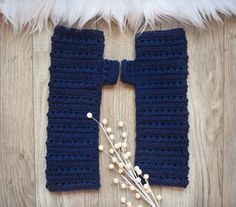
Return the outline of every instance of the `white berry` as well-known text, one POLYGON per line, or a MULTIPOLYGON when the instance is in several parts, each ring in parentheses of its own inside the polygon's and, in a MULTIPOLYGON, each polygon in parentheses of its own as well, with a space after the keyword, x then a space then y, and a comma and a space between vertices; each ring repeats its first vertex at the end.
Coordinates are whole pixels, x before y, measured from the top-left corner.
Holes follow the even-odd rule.
POLYGON ((136 179, 137 182, 141 182, 141 178, 139 177, 137 178, 136 179))
POLYGON ((121 197, 121 203, 125 203, 126 202, 126 198, 125 197, 121 197))
POLYGON ((110 149, 109 152, 110 154, 114 154, 114 150, 112 149, 110 149))
POLYGON ((122 174, 124 172, 122 168, 119 168, 118 171, 119 174, 122 174))
POLYGON ((93 117, 92 113, 88 112, 90 113, 87 113, 87 118, 91 119, 93 117))
POLYGON ((132 205, 132 203, 130 202, 128 202, 126 203, 127 207, 131 207, 132 205))
POLYGON ((139 169, 137 172, 138 175, 141 175, 142 174, 142 170, 139 169))
POLYGON ((139 193, 136 193, 135 196, 138 200, 141 196, 139 193))
POLYGON ((125 143, 122 143, 122 147, 125 148, 127 147, 127 143, 123 142, 125 143))
POLYGON ((102 121, 103 125, 107 125, 108 121, 107 119, 103 119, 102 121))
POLYGON ((132 191, 136 190, 134 189, 136 188, 132 185, 128 188, 132 191))
POLYGON ((146 190, 147 193, 151 193, 151 189, 150 188, 146 190))
POLYGON ((102 151, 104 149, 103 145, 99 145, 98 149, 100 150, 98 151, 102 151))
POLYGON ((125 132, 123 132, 122 135, 123 138, 126 138, 127 137, 127 133, 125 132))
POLYGON ((119 183, 119 179, 118 178, 114 178, 113 181, 115 184, 119 183))
POLYGON ((116 149, 119 149, 121 147, 121 143, 119 141, 118 143, 114 143, 116 144, 114 145, 116 149))
POLYGON ((123 154, 123 158, 126 159, 128 159, 128 155, 127 154, 123 154))
POLYGON ((113 134, 112 134, 108 137, 112 140, 114 140, 114 138, 115 138, 113 134))
POLYGON ((112 157, 112 162, 115 163, 117 162, 117 158, 116 157, 112 157))
POLYGON ((129 158, 131 156, 131 152, 128 152, 126 153, 129 158))
POLYGON ((124 183, 122 183, 121 186, 122 189, 125 189, 126 188, 126 184, 124 183))
POLYGON ((123 163, 119 162, 121 163, 118 163, 118 167, 121 168, 123 168, 123 163))
POLYGON ((112 164, 109 164, 109 169, 112 169, 110 170, 114 169, 114 164, 110 163, 112 164))
POLYGON ((163 198, 162 197, 159 193, 156 198, 157 198, 158 202, 159 201, 163 198))
POLYGON ((111 133, 112 130, 109 126, 106 130, 107 133, 111 133))
POLYGON ((123 125, 124 125, 122 121, 119 121, 118 125, 119 127, 123 127, 123 125))
POLYGON ((149 175, 148 174, 144 174, 144 176, 143 176, 145 180, 148 180, 149 179, 149 175))
POLYGON ((126 165, 127 169, 131 169, 132 167, 133 166, 129 163, 126 165))
POLYGON ((134 169, 136 171, 138 171, 140 169, 139 166, 135 166, 134 169))
POLYGON ((143 186, 145 190, 149 189, 149 185, 148 184, 144 184, 143 186))

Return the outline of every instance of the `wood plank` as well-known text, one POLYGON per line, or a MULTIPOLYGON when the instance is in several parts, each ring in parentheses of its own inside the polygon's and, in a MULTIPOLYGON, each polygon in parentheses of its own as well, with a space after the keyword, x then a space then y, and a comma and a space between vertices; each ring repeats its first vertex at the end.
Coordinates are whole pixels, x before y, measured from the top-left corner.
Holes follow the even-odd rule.
POLYGON ((50 58, 49 54, 50 50, 50 44, 51 28, 47 31, 43 31, 42 33, 33 35, 33 76, 34 82, 33 86, 34 94, 34 101, 33 99, 34 107, 34 121, 35 151, 35 157, 36 193, 36 206, 60 206, 60 201, 55 194, 50 194, 46 187, 46 179, 45 174, 46 164, 45 160, 46 150, 46 144, 45 146, 47 136, 46 134, 48 105, 47 103, 48 93, 49 71, 50 58))
POLYGON ((47 136, 46 130, 47 126, 47 119, 48 103, 47 101, 49 89, 48 91, 49 74, 50 58, 49 54, 51 49, 51 36, 53 32, 52 28, 48 28, 50 30, 44 31, 40 34, 34 34, 33 39, 33 65, 34 87, 34 114, 35 134, 36 168, 36 201, 37 207, 50 207, 59 206, 63 207, 88 206, 94 207, 98 205, 98 192, 94 191, 79 191, 63 193, 55 193, 49 192, 46 188, 46 179, 45 175, 46 163, 45 157, 46 153, 46 146, 45 144, 47 136))
POLYGON ((0 91, 1 89, 0 96, 0 187, 1 191, 0 196, 0 206, 5 207, 22 207, 31 207, 35 206, 34 159, 34 148, 33 125, 33 106, 32 101, 33 97, 32 82, 32 38, 29 36, 25 36, 21 35, 15 36, 10 28, 1 22, 0 23, 0 91))
MULTIPOLYGON (((133 154, 134 152, 134 137, 135 133, 134 126, 135 111, 134 98, 134 92, 132 87, 125 85, 119 81, 115 86, 105 86, 102 91, 101 118, 107 118, 109 122, 113 129, 116 139, 119 135, 117 124, 121 119, 128 128, 128 132, 129 136, 128 145, 132 147, 130 149, 133 154)), ((121 33, 115 25, 112 25, 112 30, 109 30, 106 23, 99 21, 98 28, 104 31, 105 39, 105 46, 104 57, 108 59, 121 60, 125 58, 130 59, 134 58, 133 36, 131 32, 121 33)), ((112 181, 114 177, 119 177, 116 173, 109 171, 108 167, 109 163, 109 159, 105 154, 101 154, 100 158, 100 162, 101 188, 99 192, 99 207, 117 206, 117 207, 121 206, 120 200, 121 196, 129 197, 126 192, 119 187, 113 184, 112 181)), ((100 132, 100 143, 104 143, 105 148, 109 150, 109 145, 106 140, 102 132, 100 132)))
MULTIPOLYGON (((168 188, 162 187, 162 207, 173 206, 190 207, 199 206, 204 207, 211 206, 218 207, 222 205, 222 172, 223 158, 222 154, 223 146, 223 96, 223 86, 224 82, 223 63, 224 54, 223 45, 223 26, 214 24, 210 26, 207 30, 200 30, 191 26, 186 28, 188 43, 189 65, 189 72, 188 83, 189 87, 188 92, 189 104, 188 108, 190 113, 189 118, 190 128, 189 135, 189 148, 190 156, 189 165, 190 169, 189 174, 189 184, 186 189, 168 188)), ((173 25, 166 24, 164 28, 172 28, 173 25)), ((178 24, 173 26, 178 27, 178 24)))
MULTIPOLYGON (((123 194, 129 198, 133 197, 128 193, 122 191, 112 184, 113 175, 107 170, 108 160, 106 156, 100 156, 101 189, 97 192, 91 191, 81 191, 66 193, 50 193, 45 187, 45 148, 47 120, 47 105, 50 56, 50 37, 52 33, 52 29, 33 36, 33 67, 32 63, 32 37, 23 36, 15 37, 8 27, 0 23, 0 206, 6 207, 25 206, 51 207, 58 206, 98 206, 102 207, 121 206, 119 199, 123 194)), ((234 91, 236 84, 236 28, 236 18, 227 19, 225 25, 212 25, 206 31, 190 27, 186 28, 188 38, 189 62, 189 92, 190 130, 189 134, 190 144, 189 148, 190 154, 189 164, 190 168, 190 185, 184 189, 162 187, 162 207, 177 206, 216 207, 220 206, 231 207, 236 206, 236 199, 234 195, 236 191, 235 183, 236 177, 236 146, 234 138, 235 132, 235 107, 236 95, 234 91)), ((115 131, 117 131, 116 125, 119 120, 123 120, 128 128, 130 137, 129 142, 133 154, 135 147, 135 111, 134 88, 119 81, 115 87, 104 87, 102 97, 101 118, 108 118, 115 131)), ((99 23, 98 28, 104 30, 106 42, 105 57, 111 59, 134 59, 134 34, 130 31, 121 34, 116 26, 112 25, 112 33, 103 23, 99 23)), ((165 23, 165 28, 170 28, 178 26, 178 24, 169 25, 165 23)), ((105 143, 104 135, 100 133, 101 142, 105 143)), ((161 188, 155 187, 156 195, 161 188)), ((133 204, 138 205, 136 201, 132 199, 133 204)))
POLYGON ((224 37, 225 43, 224 47, 225 51, 224 58, 225 56, 225 62, 224 75, 225 79, 224 90, 224 150, 223 183, 223 206, 228 207, 232 207, 236 206, 236 196, 235 198, 236 190, 236 183, 235 185, 236 177, 236 142, 235 138, 236 132, 236 94, 235 90, 236 86, 236 17, 231 19, 226 19, 224 37))
MULTIPOLYGON (((123 83, 119 79, 117 83, 114 87, 112 86, 104 86, 102 93, 101 118, 107 118, 111 124, 115 134, 118 136, 119 132, 117 125, 120 120, 124 121, 125 126, 127 127, 128 136, 128 145, 133 156, 135 152, 135 138, 136 134, 135 130, 136 122, 135 112, 136 108, 135 103, 135 91, 134 87, 123 83)), ((105 35, 105 48, 104 57, 108 59, 112 59, 120 61, 124 59, 133 60, 135 57, 134 31, 129 30, 122 32, 113 24, 111 26, 111 31, 105 22, 98 22, 98 29, 103 30, 105 35)), ((99 207, 120 206, 124 206, 120 201, 120 197, 124 196, 131 201, 134 206, 141 205, 146 206, 148 205, 139 200, 135 199, 133 194, 128 191, 123 190, 119 187, 115 186, 112 182, 113 178, 119 176, 108 170, 109 158, 105 155, 101 153, 100 160, 101 187, 99 194, 99 207)), ((100 142, 108 149, 109 145, 103 143, 107 143, 103 133, 100 132, 100 142)), ((154 188, 154 193, 156 194, 160 193, 160 188, 154 188)), ((132 158, 132 163, 134 160, 132 158)))

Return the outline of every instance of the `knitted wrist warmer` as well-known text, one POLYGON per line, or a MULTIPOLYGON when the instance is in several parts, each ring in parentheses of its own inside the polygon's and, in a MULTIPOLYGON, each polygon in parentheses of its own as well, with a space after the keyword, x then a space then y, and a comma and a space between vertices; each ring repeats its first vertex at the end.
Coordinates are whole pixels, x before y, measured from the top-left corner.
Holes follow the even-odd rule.
POLYGON ((57 27, 52 37, 52 43, 51 58, 49 90, 50 92, 48 100, 49 104, 48 119, 47 157, 46 155, 47 167, 46 171, 47 183, 46 187, 51 191, 65 191, 81 189, 98 189, 100 185, 99 180, 98 151, 98 127, 96 123, 88 120, 86 116, 87 112, 92 112, 94 117, 99 120, 99 116, 101 97, 101 89, 104 84, 115 84, 118 77, 119 64, 117 61, 103 60, 104 40, 102 31, 86 30, 79 31, 74 29, 67 29, 63 27, 57 27))
POLYGON ((180 29, 149 32, 142 33, 136 37, 136 57, 135 61, 123 61, 121 78, 123 82, 134 85, 136 96, 136 154, 135 163, 141 167, 143 171, 150 174, 150 184, 155 184, 186 187, 188 183, 188 140, 187 135, 189 126, 188 123, 187 97, 187 74, 188 76, 187 65, 188 58, 187 51, 187 43, 184 30, 180 29))

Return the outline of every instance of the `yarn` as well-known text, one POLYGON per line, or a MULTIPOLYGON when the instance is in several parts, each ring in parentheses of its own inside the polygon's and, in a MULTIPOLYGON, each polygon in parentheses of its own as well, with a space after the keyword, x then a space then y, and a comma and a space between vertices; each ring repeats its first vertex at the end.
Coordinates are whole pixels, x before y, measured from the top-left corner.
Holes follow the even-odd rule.
POLYGON ((118 61, 103 60, 104 38, 102 31, 67 29, 61 26, 56 28, 52 37, 51 64, 50 69, 49 96, 48 101, 49 105, 48 118, 47 139, 46 174, 47 182, 46 187, 51 191, 66 191, 84 189, 98 189, 100 185, 99 178, 98 147, 98 128, 97 124, 89 121, 86 116, 87 112, 91 111, 94 117, 99 120, 99 115, 101 99, 101 90, 103 85, 116 83, 118 77, 119 65, 118 61))
POLYGON ((188 160, 189 156, 188 149, 188 137, 187 137, 189 126, 188 122, 187 95, 187 81, 188 69, 187 40, 183 29, 174 29, 172 30, 145 32, 137 35, 135 40, 136 56, 135 61, 122 60, 122 70, 121 77, 122 81, 135 86, 136 106, 136 147, 135 164, 139 166, 146 173, 150 174, 150 184, 166 185, 184 187, 188 186, 188 160))

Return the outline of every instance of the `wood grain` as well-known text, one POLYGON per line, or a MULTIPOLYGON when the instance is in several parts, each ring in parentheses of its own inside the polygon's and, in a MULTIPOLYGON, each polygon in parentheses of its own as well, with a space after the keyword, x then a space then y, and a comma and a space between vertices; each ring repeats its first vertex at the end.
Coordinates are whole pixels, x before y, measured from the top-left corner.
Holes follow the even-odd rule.
POLYGON ((16 37, 11 30, 0 21, 0 191, 0 206, 17 206, 22 207, 35 205, 35 190, 34 161, 34 148, 33 125, 33 113, 32 66, 32 38, 26 36, 16 37))
MULTIPOLYGON (((104 86, 102 93, 101 114, 101 118, 108 118, 111 125, 116 135, 119 135, 118 122, 122 120, 126 124, 128 125, 128 142, 131 151, 134 155, 135 145, 135 139, 134 141, 135 133, 134 125, 135 115, 135 110, 134 91, 133 87, 123 84, 119 80, 115 86, 104 86)), ((105 37, 105 46, 104 57, 108 59, 113 59, 121 61, 123 59, 134 59, 134 35, 130 32, 125 33, 120 32, 118 28, 112 27, 114 28, 111 32, 105 23, 98 24, 98 28, 104 31, 105 37)), ((101 188, 99 192, 99 206, 123 206, 120 202, 120 196, 127 196, 127 193, 122 190, 112 183, 113 179, 116 175, 108 170, 109 160, 106 155, 101 155, 100 158, 101 188)), ((107 150, 109 146, 103 134, 104 133, 100 133, 100 142, 105 144, 107 150)), ((133 204, 135 200, 131 200, 133 204)))
MULTIPOLYGON (((0 22, 0 137, 0 207, 7 207, 58 207, 73 207, 77 206, 86 207, 105 207, 122 206, 119 200, 122 195, 132 196, 128 192, 124 192, 112 184, 113 174, 107 169, 108 163, 107 157, 100 155, 100 163, 101 187, 99 191, 78 191, 67 193, 50 193, 45 187, 45 167, 47 114, 48 106, 47 102, 50 58, 50 38, 53 32, 51 27, 41 33, 29 36, 19 35, 15 37, 9 27, 0 22)), ((236 117, 235 111, 236 94, 235 90, 236 84, 236 18, 226 19, 224 25, 212 24, 208 29, 202 30, 191 27, 186 27, 188 43, 189 62, 188 93, 190 117, 189 147, 190 157, 189 163, 190 171, 189 177, 190 185, 185 189, 161 187, 154 187, 155 194, 162 193, 162 207, 176 206, 181 207, 232 207, 236 206, 236 157, 235 131, 236 117)), ((126 124, 129 136, 129 144, 133 153, 135 149, 135 112, 134 87, 119 82, 114 86, 105 86, 102 93, 101 118, 108 118, 114 131, 118 133, 117 122, 122 119, 126 124)), ((134 59, 134 33, 128 30, 122 34, 115 25, 111 25, 111 31, 104 21, 96 24, 90 24, 86 27, 103 30, 105 35, 105 58, 118 60, 127 59, 134 59)), ((166 29, 181 26, 176 23, 172 24, 167 23, 156 28, 166 29)), ((106 143, 104 136, 100 132, 100 142, 106 143)), ((137 206, 138 202, 131 198, 133 205, 137 206)), ((142 202, 143 207, 148 206, 142 202)))
POLYGON ((34 99, 33 101, 34 105, 34 126, 35 148, 35 173, 36 181, 35 179, 36 187, 36 207, 47 206, 60 206, 60 202, 61 198, 49 193, 45 187, 46 183, 45 173, 46 165, 45 161, 46 150, 46 146, 45 144, 47 136, 46 134, 48 103, 47 105, 48 92, 49 72, 48 67, 49 69, 50 59, 49 55, 50 49, 50 42, 51 30, 46 31, 41 34, 33 34, 33 63, 32 61, 33 68, 33 75, 34 85, 33 83, 34 99))
POLYGON ((228 207, 232 207, 236 206, 236 201, 235 197, 236 191, 236 146, 236 142, 235 138, 236 134, 236 93, 235 88, 236 90, 236 18, 226 21, 225 26, 225 31, 224 36, 225 40, 224 51, 225 62, 224 77, 224 137, 224 149, 223 153, 224 157, 223 166, 223 206, 228 207))
MULTIPOLYGON (((162 204, 163 207, 171 206, 174 204, 177 206, 222 206, 222 167, 223 159, 222 155, 223 143, 223 88, 224 81, 223 64, 223 34, 224 30, 222 25, 215 25, 205 30, 199 30, 195 28, 187 27, 186 30, 188 43, 189 65, 188 87, 189 111, 189 122, 190 126, 189 135, 189 150, 190 154, 189 165, 190 169, 189 174, 189 184, 186 189, 168 188, 162 188, 163 199, 162 204)), ((179 25, 166 25, 161 28, 169 28, 176 27, 179 25)))

